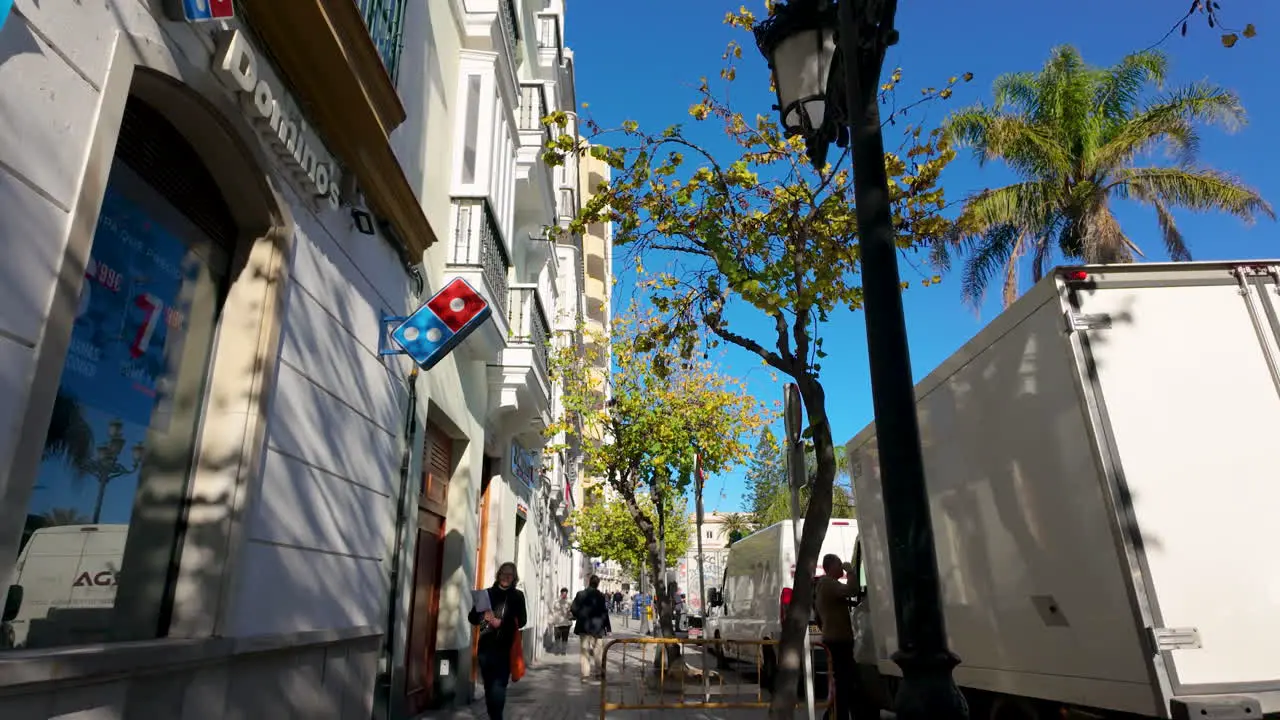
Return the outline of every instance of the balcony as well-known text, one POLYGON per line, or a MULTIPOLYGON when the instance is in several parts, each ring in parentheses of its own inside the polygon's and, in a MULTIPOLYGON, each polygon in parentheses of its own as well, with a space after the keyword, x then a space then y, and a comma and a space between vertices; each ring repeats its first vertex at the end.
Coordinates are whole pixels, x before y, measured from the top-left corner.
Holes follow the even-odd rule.
POLYGON ((545 378, 548 373, 549 327, 546 314, 536 284, 516 284, 511 287, 511 299, 509 320, 511 339, 515 344, 526 345, 531 348, 535 367, 545 378))
POLYGON ((561 37, 559 16, 555 14, 538 14, 537 19, 537 40, 539 60, 543 67, 549 69, 557 69, 563 64, 563 42, 561 37))
POLYGON ((503 40, 506 45, 513 64, 513 68, 518 68, 523 62, 519 50, 520 32, 514 0, 498 0, 500 22, 503 40))
POLYGON ((398 80, 398 69, 401 50, 403 46, 403 25, 406 0, 355 0, 367 27, 371 38, 393 83, 398 80))
POLYGON ((537 134, 538 138, 532 140, 541 148, 545 148, 552 139, 552 132, 550 126, 542 124, 542 119, 549 114, 548 107, 545 96, 545 86, 540 83, 521 83, 521 93, 520 108, 518 124, 522 139, 525 143, 525 134, 537 134))
MULTIPOLYGON (((354 177, 371 210, 387 220, 413 256, 421 253, 437 239, 388 139, 392 131, 406 120, 406 111, 361 8, 354 0, 241 0, 235 7, 269 57, 316 130, 344 166, 344 173, 354 177)), ((389 34, 384 45, 390 49, 400 45, 389 34)), ((384 34, 392 27, 379 25, 377 32, 384 34)))
POLYGON ((509 337, 498 364, 489 366, 490 395, 491 399, 490 416, 496 418, 495 429, 499 435, 507 434, 531 443, 541 441, 541 433, 550 424, 552 395, 548 369, 548 357, 550 337, 546 311, 536 283, 511 284, 508 314, 509 337))
POLYGON ((457 197, 453 199, 454 229, 446 268, 448 275, 466 278, 486 299, 492 309, 492 322, 487 324, 458 349, 468 348, 473 359, 493 360, 505 346, 510 329, 508 317, 510 259, 495 215, 487 199, 482 197, 457 197))

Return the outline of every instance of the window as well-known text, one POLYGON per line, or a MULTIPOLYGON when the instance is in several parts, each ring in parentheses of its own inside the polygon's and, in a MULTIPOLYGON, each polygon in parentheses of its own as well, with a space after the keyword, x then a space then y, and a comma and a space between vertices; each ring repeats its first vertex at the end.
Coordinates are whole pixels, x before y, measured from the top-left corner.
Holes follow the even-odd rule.
POLYGON ((482 76, 470 74, 467 78, 462 167, 462 183, 472 185, 476 180, 479 122, 479 109, 481 93, 481 84, 482 76))
POLYGON ((713 537, 713 532, 711 531, 706 531, 706 538, 708 539, 712 539, 713 537))
POLYGON ((28 509, 12 582, 22 590, 17 614, 0 638, 0 647, 38 648, 157 637, 167 628, 171 572, 218 311, 236 229, 220 193, 193 150, 159 112, 132 98, 127 105, 116 153, 98 222, 40 465, 28 509))

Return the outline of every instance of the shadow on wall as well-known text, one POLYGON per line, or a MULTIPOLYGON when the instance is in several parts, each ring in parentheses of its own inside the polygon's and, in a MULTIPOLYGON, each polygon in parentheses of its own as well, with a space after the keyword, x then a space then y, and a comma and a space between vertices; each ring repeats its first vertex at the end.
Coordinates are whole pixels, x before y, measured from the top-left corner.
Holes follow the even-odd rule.
MULTIPOLYGON (((1087 446, 1067 447, 1063 439, 1081 438, 1085 420, 1077 392, 1057 385, 1071 374, 1060 316, 1038 312, 1026 318, 929 393, 920 406, 922 435, 930 472, 953 468, 946 476, 963 480, 935 482, 934 527, 952 636, 964 628, 980 628, 981 646, 981 658, 970 649, 962 661, 985 667, 1007 667, 1021 661, 1014 654, 1026 648, 1006 646, 1014 615, 1028 617, 1034 607, 1002 607, 989 601, 1023 591, 1044 592, 1054 587, 1057 599, 1069 608, 1069 598, 1107 581, 1115 567, 1106 559, 1082 563, 1072 560, 1079 547, 1062 541, 1086 525, 1103 533, 1111 532, 1090 501, 1074 502, 1052 483, 1062 472, 1093 476, 1095 461, 1087 446), (1051 568, 1076 567, 1072 579, 1079 587, 1064 587, 1051 568), (1042 559, 1031 567, 1023 563, 1029 557, 1042 559), (1000 442, 997 459, 987 451, 1000 442), (984 419, 979 428, 973 418, 984 419)), ((1115 325, 1134 322, 1129 311, 1111 315, 1115 325)), ((1105 333, 1091 333, 1093 347, 1107 342, 1105 333)), ((1045 630, 1037 620, 1028 632, 1045 630)), ((1096 379, 1096 366, 1086 370, 1096 379)), ((1087 667, 1072 670, 1088 674, 1087 667)))
MULTIPOLYGON (((258 457, 246 457, 247 443, 227 444, 199 454, 192 469, 186 457, 157 452, 148 458, 148 472, 223 478, 256 470, 262 484, 251 482, 243 527, 271 527, 276 535, 260 545, 276 555, 268 576, 247 575, 239 594, 255 604, 235 609, 253 630, 284 632, 384 624, 387 581, 383 561, 393 519, 400 458, 404 362, 377 356, 377 329, 382 314, 403 314, 408 282, 393 251, 376 238, 351 234, 354 247, 333 237, 311 218, 301 216, 294 249, 319 266, 327 263, 333 283, 308 288, 291 282, 284 310, 289 319, 278 347, 261 342, 254 352, 219 353, 217 374, 252 378, 268 368, 275 384, 245 383, 213 387, 178 410, 196 411, 195 402, 203 403, 208 417, 232 413, 238 408, 260 409, 270 417, 266 447, 258 457), (300 473, 272 472, 271 456, 284 448, 300 448, 313 455, 300 473), (373 266, 396 273, 396 283, 373 283, 356 268, 373 266), (301 317, 331 321, 333 326, 304 326, 296 309, 309 302, 311 310, 301 317), (277 393, 286 373, 299 374, 294 386, 307 392, 277 393), (339 387, 324 387, 327 378, 343 378, 339 387), (302 359, 290 368, 289 357, 302 359)), ((245 691, 228 694, 222 718, 363 717, 372 682, 371 670, 355 660, 369 648, 357 645, 310 648, 302 658, 287 650, 237 658, 232 680, 245 691)), ((187 500, 186 488, 162 490, 144 485, 136 518, 143 522, 183 515, 183 575, 190 573, 197 588, 219 588, 229 550, 224 540, 234 482, 226 482, 221 491, 187 500)), ((285 270, 265 262, 273 253, 242 251, 218 319, 224 337, 259 338, 258 315, 286 278, 285 270)), ((126 717, 181 717, 186 688, 200 670, 167 668, 164 675, 135 679, 128 692, 126 717)), ((0 33, 0 69, 16 55, 41 50, 22 17, 14 16, 0 33)), ((60 691, 39 717, 101 706, 102 692, 60 691)), ((180 599, 182 616, 215 617, 228 615, 210 593, 192 593, 180 599)), ((138 561, 178 574, 178 556, 166 546, 148 547, 138 561)), ((75 296, 76 273, 63 273, 60 296, 75 296)), ((170 614, 166 609, 155 623, 155 635, 164 635, 170 614)), ((63 662, 89 671, 88 661, 72 653, 63 662)), ((271 233, 265 241, 284 251, 285 236, 271 233)), ((75 218, 87 233, 97 218, 75 218)), ((242 549, 240 569, 248 570, 248 547, 242 549)), ((6 208, 18 218, 29 212, 21 208, 6 208)), ((224 702, 214 692, 200 702, 224 702)), ((0 128, 7 124, 0 106, 0 128)))

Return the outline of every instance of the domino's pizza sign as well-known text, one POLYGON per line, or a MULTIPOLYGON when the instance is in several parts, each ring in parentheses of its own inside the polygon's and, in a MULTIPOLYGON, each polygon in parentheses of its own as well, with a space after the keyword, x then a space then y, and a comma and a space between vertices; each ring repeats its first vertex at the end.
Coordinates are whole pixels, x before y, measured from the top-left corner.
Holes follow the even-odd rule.
POLYGON ((200 22, 230 19, 235 16, 233 0, 166 0, 166 7, 167 13, 172 20, 184 20, 188 22, 200 22))
POLYGON ((429 370, 490 317, 491 309, 487 301, 463 278, 455 278, 408 317, 384 317, 384 342, 380 352, 385 355, 408 354, 422 370, 429 370))

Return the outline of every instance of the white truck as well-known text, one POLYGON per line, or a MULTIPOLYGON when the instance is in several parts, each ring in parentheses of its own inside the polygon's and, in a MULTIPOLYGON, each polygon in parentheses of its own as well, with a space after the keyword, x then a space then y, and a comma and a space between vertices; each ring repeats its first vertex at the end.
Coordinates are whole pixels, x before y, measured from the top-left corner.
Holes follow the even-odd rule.
POLYGON ((102 641, 107 638, 109 620, 117 594, 117 580, 129 526, 125 524, 88 524, 55 526, 38 529, 33 533, 20 554, 15 567, 13 585, 22 589, 6 611, 13 614, 4 641, 16 647, 41 647, 102 641))
MULTIPOLYGON (((739 644, 733 641, 777 640, 780 636, 782 618, 791 599, 796 565, 795 533, 793 521, 787 520, 756 531, 730 546, 723 581, 718 591, 709 593, 709 604, 717 610, 706 620, 708 638, 725 640, 722 659, 755 665, 759 657, 762 684, 769 685, 777 664, 772 647, 765 646, 759 656, 760 646, 739 644)), ((836 554, 845 562, 852 562, 858 531, 857 520, 836 518, 830 521, 818 558, 819 565, 824 554, 836 554)))
MULTIPOLYGON (((915 390, 949 646, 962 660, 954 675, 979 719, 1012 720, 1073 717, 1255 718, 1280 714, 1280 546, 1273 523, 1280 511, 1280 261, 1147 264, 1061 268, 1039 283, 916 386, 915 390)), ((889 657, 898 647, 874 424, 847 444, 859 516, 867 592, 855 615, 871 635, 859 659, 891 689, 901 672, 889 657)))

